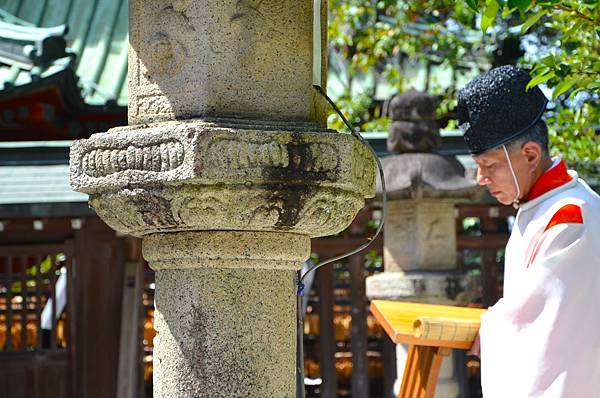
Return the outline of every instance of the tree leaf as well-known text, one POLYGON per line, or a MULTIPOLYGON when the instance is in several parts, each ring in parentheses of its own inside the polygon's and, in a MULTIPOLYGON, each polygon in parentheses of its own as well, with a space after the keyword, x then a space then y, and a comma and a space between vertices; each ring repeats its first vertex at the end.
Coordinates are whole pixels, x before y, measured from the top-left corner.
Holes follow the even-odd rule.
POLYGON ((512 0, 512 4, 517 7, 522 11, 526 11, 530 6, 532 2, 531 0, 512 0))
POLYGON ((540 5, 548 6, 552 6, 556 4, 560 3, 561 0, 540 0, 536 2, 540 5))
POLYGON ((511 14, 517 10, 517 8, 515 7, 505 7, 502 11, 502 18, 504 19, 508 18, 511 14))
POLYGON ((482 16, 481 25, 481 30, 485 33, 489 27, 493 26, 499 9, 499 3, 495 0, 491 0, 487 5, 484 12, 482 16))
POLYGON ((556 61, 555 56, 551 54, 543 58, 539 61, 540 63, 549 67, 556 67, 556 61))
POLYGON ((479 11, 478 6, 479 1, 477 0, 466 0, 467 4, 473 11, 477 12, 479 11))
POLYGON ((567 91, 574 85, 575 81, 576 80, 569 79, 561 81, 558 85, 556 85, 553 91, 552 98, 554 100, 560 96, 562 94, 567 91))
POLYGON ((540 18, 547 14, 547 10, 543 9, 542 9, 535 14, 528 18, 521 26, 521 34, 525 34, 534 24, 540 20, 540 18))
POLYGON ((577 93, 585 89, 582 87, 578 87, 580 88, 577 88, 570 93, 569 97, 572 101, 573 99, 577 93))
POLYGON ((527 84, 526 89, 527 90, 540 84, 556 76, 554 72, 548 72, 548 73, 541 75, 536 76, 527 84))

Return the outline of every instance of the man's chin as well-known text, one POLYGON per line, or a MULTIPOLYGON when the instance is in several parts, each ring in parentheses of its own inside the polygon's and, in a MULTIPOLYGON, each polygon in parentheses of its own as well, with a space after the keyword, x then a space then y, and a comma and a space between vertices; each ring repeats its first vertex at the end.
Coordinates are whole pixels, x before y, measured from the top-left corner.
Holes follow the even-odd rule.
POLYGON ((493 197, 500 203, 504 205, 511 205, 513 202, 513 200, 506 195, 502 193, 497 193, 496 195, 492 194, 492 198, 493 197))

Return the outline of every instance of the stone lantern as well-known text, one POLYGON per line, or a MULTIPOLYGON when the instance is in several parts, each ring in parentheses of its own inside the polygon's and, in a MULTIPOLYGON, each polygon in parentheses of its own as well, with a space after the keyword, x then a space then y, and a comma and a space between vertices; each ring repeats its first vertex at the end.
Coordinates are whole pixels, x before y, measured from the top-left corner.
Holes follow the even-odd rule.
MULTIPOLYGON (((71 184, 76 191, 90 194, 90 203, 104 222, 121 233, 142 237, 144 256, 156 272, 154 384, 154 397, 291 397, 295 396, 296 306, 296 273, 310 254, 310 238, 337 233, 349 225, 375 187, 375 163, 367 148, 348 135, 326 129, 326 102, 313 87, 313 0, 239 1, 201 0, 130 0, 129 97, 129 126, 112 129, 77 142, 71 147, 71 184)), ((326 23, 319 39, 326 49, 326 23)), ((326 5, 316 12, 326 21, 326 5)), ((326 53, 318 54, 325 66, 326 53)), ((324 82, 327 68, 321 70, 324 82)))
MULTIPOLYGON (((388 209, 384 232, 384 272, 367 278, 366 285, 367 296, 371 299, 399 300, 441 304, 455 304, 455 295, 464 281, 463 276, 456 273, 456 242, 455 203, 478 199, 483 193, 473 179, 465 176, 465 169, 455 157, 435 153, 441 144, 438 125, 435 119, 435 100, 427 94, 412 89, 390 101, 391 121, 389 126, 388 151, 395 154, 382 159, 387 188, 388 209)), ((452 376, 452 363, 445 360, 436 397, 456 397, 458 387, 452 376)), ((402 379, 406 350, 402 345, 397 348, 399 380, 402 379)))

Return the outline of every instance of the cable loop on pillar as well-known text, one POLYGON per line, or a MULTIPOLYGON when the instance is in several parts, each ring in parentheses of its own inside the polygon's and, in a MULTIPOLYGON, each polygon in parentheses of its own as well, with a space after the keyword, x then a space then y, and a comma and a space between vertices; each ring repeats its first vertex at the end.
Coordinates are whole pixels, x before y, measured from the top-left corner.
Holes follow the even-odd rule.
POLYGON ((324 97, 343 121, 350 131, 351 135, 355 138, 371 152, 377 164, 382 188, 382 217, 377 229, 371 238, 370 236, 365 243, 355 249, 341 255, 323 261, 315 265, 304 273, 299 279, 298 284, 301 284, 307 274, 316 270, 323 266, 348 257, 360 252, 365 249, 378 237, 382 230, 387 214, 387 194, 385 181, 382 164, 376 153, 369 143, 360 135, 358 131, 346 118, 334 102, 325 92, 320 86, 314 85, 313 87, 324 97))

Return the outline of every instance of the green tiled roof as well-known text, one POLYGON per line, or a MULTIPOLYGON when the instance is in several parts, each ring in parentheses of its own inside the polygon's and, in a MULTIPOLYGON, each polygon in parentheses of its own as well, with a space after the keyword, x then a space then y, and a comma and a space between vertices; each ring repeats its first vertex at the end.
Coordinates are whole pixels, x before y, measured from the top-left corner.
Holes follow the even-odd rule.
POLYGON ((68 153, 71 141, 54 141, 52 142, 0 142, 0 207, 8 205, 34 203, 62 203, 87 202, 87 195, 72 191, 69 185, 69 174, 68 153))
POLYGON ((72 191, 69 185, 69 164, 65 165, 14 166, 0 166, 0 199, 0 205, 26 203, 49 203, 72 202, 86 202, 88 196, 83 194, 72 191))
MULTIPOLYGON (((107 102, 116 100, 119 105, 127 106, 127 80, 128 14, 128 0, 0 0, 0 19, 8 23, 45 28, 66 25, 69 29, 66 35, 67 46, 75 55, 74 69, 79 81, 85 102, 91 105, 101 105, 107 102)), ((0 66, 0 85, 7 83, 15 85, 23 85, 31 82, 31 72, 25 68, 5 64, 0 66)), ((67 66, 52 64, 52 70, 41 71, 43 77, 67 66)))

